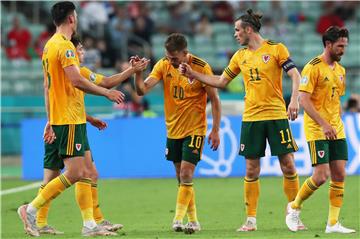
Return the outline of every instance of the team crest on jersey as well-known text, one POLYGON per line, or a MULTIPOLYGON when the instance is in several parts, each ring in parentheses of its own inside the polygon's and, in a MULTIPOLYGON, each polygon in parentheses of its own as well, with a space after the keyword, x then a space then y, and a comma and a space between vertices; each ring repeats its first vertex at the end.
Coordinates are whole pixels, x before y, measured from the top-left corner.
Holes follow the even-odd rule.
POLYGON ((325 151, 323 150, 321 150, 317 152, 319 157, 322 158, 324 157, 325 153, 325 151))
POLYGON ((91 82, 95 82, 96 80, 96 74, 95 73, 91 73, 90 76, 90 80, 91 82))
POLYGON ((69 49, 70 50, 66 50, 65 54, 66 58, 75 58, 75 54, 73 50, 69 49))
POLYGON ((267 55, 262 55, 262 59, 264 63, 267 63, 270 59, 270 55, 269 55, 265 54, 267 55))
POLYGON ((243 144, 240 145, 240 150, 243 151, 244 151, 245 147, 245 145, 243 144))
POLYGON ((339 79, 342 83, 344 79, 343 75, 342 74, 341 76, 340 74, 339 79))
POLYGON ((77 144, 75 145, 78 152, 79 150, 80 152, 80 150, 82 146, 82 144, 77 144))
POLYGON ((195 79, 193 78, 188 78, 188 80, 189 84, 193 84, 195 79))

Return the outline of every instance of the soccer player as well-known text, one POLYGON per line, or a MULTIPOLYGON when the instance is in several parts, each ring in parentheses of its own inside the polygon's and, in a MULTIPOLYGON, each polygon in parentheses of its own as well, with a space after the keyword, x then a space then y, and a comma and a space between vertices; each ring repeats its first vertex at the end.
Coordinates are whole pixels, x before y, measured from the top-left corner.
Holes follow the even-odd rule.
MULTIPOLYGON (((298 90, 300 75, 295 65, 291 59, 288 50, 283 44, 263 39, 259 32, 261 25, 261 15, 253 13, 250 8, 246 14, 239 17, 235 22, 235 30, 234 37, 244 48, 239 49, 232 57, 229 64, 220 76, 212 76, 201 74, 193 70, 186 64, 180 65, 180 72, 191 78, 195 78, 208 85, 215 87, 223 88, 242 71, 245 88, 245 109, 243 114, 239 154, 244 156, 246 160, 246 175, 244 179, 244 195, 247 218, 245 222, 237 231, 257 231, 256 217, 260 188, 259 176, 260 172, 260 158, 265 155, 266 139, 270 143, 271 155, 278 155, 281 169, 284 175, 283 188, 289 202, 295 198, 299 187, 299 179, 294 164, 294 157, 293 152, 298 149, 290 130, 288 119, 295 120, 298 114, 298 90), (282 90, 282 74, 283 69, 289 75, 293 83, 291 99, 287 113, 282 90)), ((304 229, 300 221, 298 227, 304 229)))
POLYGON ((178 70, 180 63, 185 62, 189 64, 197 71, 207 75, 212 75, 212 70, 208 63, 188 52, 187 47, 187 41, 183 34, 173 33, 168 36, 165 42, 165 47, 166 57, 157 62, 149 76, 143 81, 142 73, 137 73, 135 77, 135 82, 136 90, 139 95, 147 94, 154 86, 162 80, 164 85, 164 97, 165 101, 164 106, 167 131, 167 140, 165 154, 166 158, 174 164, 179 185, 178 190, 175 215, 172 227, 174 231, 183 231, 186 233, 192 233, 200 230, 200 225, 197 217, 195 199, 195 191, 193 187, 193 176, 195 168, 201 157, 207 127, 206 118, 206 106, 207 96, 209 97, 212 106, 213 126, 208 139, 208 142, 213 150, 217 150, 219 143, 219 127, 221 114, 220 101, 216 89, 204 85, 195 78, 190 78, 182 76, 178 70), (183 220, 186 213, 188 217, 188 222, 184 227, 183 220))
POLYGON ((345 95, 345 68, 338 63, 343 55, 348 44, 349 34, 347 29, 333 26, 326 30, 322 37, 324 48, 323 53, 308 62, 305 66, 302 72, 302 78, 300 86, 300 102, 305 111, 304 120, 305 133, 309 148, 311 161, 314 168, 312 176, 307 179, 301 187, 294 201, 288 204, 288 213, 286 217, 286 224, 291 231, 297 231, 296 225, 299 220, 300 212, 303 202, 309 198, 321 185, 325 183, 330 175, 329 196, 330 201, 328 219, 325 233, 354 233, 355 230, 346 228, 340 224, 339 219, 340 210, 343 203, 345 174, 345 166, 348 158, 345 134, 344 125, 341 119, 341 107, 340 96, 345 95))
POLYGON ((88 177, 84 157, 84 147, 87 141, 86 128, 86 116, 84 102, 83 92, 105 96, 110 100, 119 103, 123 101, 124 96, 121 92, 114 90, 110 90, 96 85, 90 82, 81 76, 76 57, 74 45, 70 41, 72 35, 76 32, 77 24, 77 16, 74 3, 65 1, 54 4, 51 10, 52 17, 56 27, 56 32, 49 40, 45 46, 42 59, 44 74, 48 83, 48 96, 45 94, 46 108, 50 124, 55 133, 57 139, 54 143, 59 156, 58 160, 63 162, 66 167, 64 173, 47 183, 35 199, 28 204, 23 205, 18 208, 18 213, 24 225, 24 229, 26 233, 32 236, 40 236, 36 224, 36 213, 49 200, 56 197, 66 189, 76 182, 80 182, 80 187, 77 199, 80 206, 83 220, 83 225, 82 234, 86 236, 91 235, 112 235, 114 234, 97 225, 93 217, 93 212, 91 196, 91 181, 88 177))
MULTIPOLYGON (((116 231, 124 226, 120 224, 114 224, 104 218, 99 206, 98 199, 98 192, 97 185, 98 173, 92 159, 90 148, 88 142, 85 143, 85 165, 89 173, 89 177, 91 180, 91 189, 92 195, 93 215, 97 224, 103 227, 109 231, 116 231)), ((48 122, 44 130, 44 136, 46 151, 51 153, 45 154, 44 165, 44 179, 39 191, 39 193, 47 183, 56 177, 60 175, 61 171, 64 167, 64 164, 60 161, 59 165, 56 148, 53 144, 56 138, 56 136, 50 124, 48 122)), ((81 75, 93 83, 107 88, 111 88, 121 83, 137 71, 143 70, 146 66, 147 62, 140 62, 129 68, 124 71, 124 72, 107 77, 99 74, 95 74, 85 67, 81 67, 80 70, 81 75)), ((49 200, 43 207, 38 210, 37 217, 37 224, 40 234, 63 234, 62 232, 58 231, 47 223, 47 218, 51 200, 49 200)), ((81 64, 84 58, 84 50, 79 38, 77 36, 73 36, 71 41, 76 48, 77 56, 81 64)), ((89 115, 86 115, 86 120, 91 124, 101 130, 106 128, 107 124, 99 119, 93 117, 89 115)), ((48 95, 47 79, 45 77, 45 95, 48 95)), ((76 192, 79 192, 79 183, 76 183, 76 192)))

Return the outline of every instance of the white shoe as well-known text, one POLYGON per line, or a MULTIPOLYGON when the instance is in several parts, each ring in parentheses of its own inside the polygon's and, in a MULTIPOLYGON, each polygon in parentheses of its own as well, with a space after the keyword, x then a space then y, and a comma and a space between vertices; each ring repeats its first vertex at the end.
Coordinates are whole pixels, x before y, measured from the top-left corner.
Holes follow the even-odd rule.
POLYGON ((237 232, 242 232, 255 231, 257 230, 256 219, 255 217, 248 217, 246 220, 246 221, 241 227, 237 229, 237 232))
POLYGON ((38 231, 38 229, 36 225, 36 216, 33 215, 27 212, 28 203, 24 205, 20 206, 17 211, 18 214, 23 223, 25 232, 27 234, 34 237, 39 237, 40 235, 38 231))
POLYGON ((116 236, 117 234, 118 233, 108 231, 104 228, 98 225, 93 228, 89 228, 85 226, 83 226, 82 231, 82 236, 101 236, 116 236))
POLYGON ((196 231, 200 231, 201 229, 200 223, 198 222, 189 222, 185 225, 184 229, 184 233, 187 234, 192 234, 196 232, 196 231))
POLYGON ((114 224, 109 221, 105 219, 100 223, 98 225, 104 228, 109 231, 113 232, 117 232, 116 231, 123 228, 123 225, 121 224, 114 224))
POLYGON ((291 207, 291 203, 293 202, 289 202, 287 206, 286 224, 290 231, 296 232, 297 231, 300 229, 300 230, 304 230, 306 228, 303 224, 300 219, 300 209, 294 209, 291 207))
POLYGON ((347 228, 343 226, 338 222, 337 223, 332 226, 331 227, 328 223, 326 227, 325 233, 341 233, 346 234, 351 233, 355 233, 356 231, 352 229, 347 228))
POLYGON ((184 230, 184 226, 181 221, 177 220, 176 219, 173 223, 172 228, 175 232, 182 232, 184 230))

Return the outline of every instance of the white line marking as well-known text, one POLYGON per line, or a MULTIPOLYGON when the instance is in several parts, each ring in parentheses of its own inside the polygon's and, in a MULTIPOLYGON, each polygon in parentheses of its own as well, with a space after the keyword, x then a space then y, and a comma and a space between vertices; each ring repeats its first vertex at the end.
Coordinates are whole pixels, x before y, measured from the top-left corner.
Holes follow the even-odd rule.
POLYGON ((41 181, 40 181, 38 182, 37 182, 27 185, 14 188, 9 189, 1 191, 0 192, 0 196, 7 195, 7 194, 11 194, 24 191, 29 190, 34 188, 38 188, 41 184, 41 181))

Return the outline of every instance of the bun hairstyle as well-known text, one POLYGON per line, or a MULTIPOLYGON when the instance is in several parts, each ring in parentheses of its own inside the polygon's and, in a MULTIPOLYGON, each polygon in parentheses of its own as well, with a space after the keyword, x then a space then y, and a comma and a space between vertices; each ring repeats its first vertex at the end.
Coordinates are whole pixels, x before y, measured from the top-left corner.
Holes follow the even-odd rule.
POLYGON ((236 21, 241 20, 241 26, 244 28, 248 26, 250 26, 255 32, 259 32, 261 28, 261 22, 262 14, 258 12, 256 13, 254 13, 252 9, 248 9, 247 12, 247 14, 245 14, 236 19, 236 21))

